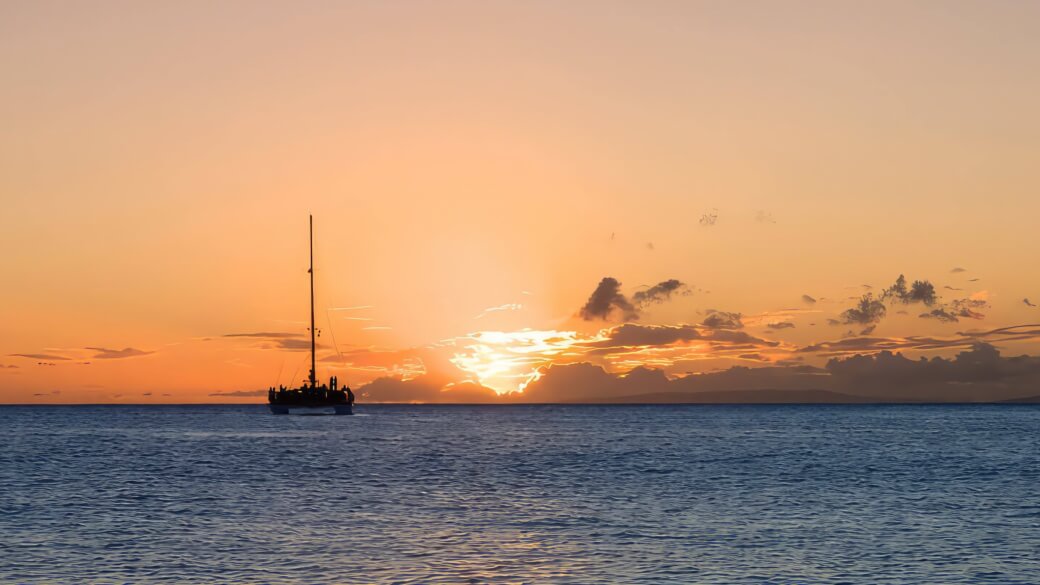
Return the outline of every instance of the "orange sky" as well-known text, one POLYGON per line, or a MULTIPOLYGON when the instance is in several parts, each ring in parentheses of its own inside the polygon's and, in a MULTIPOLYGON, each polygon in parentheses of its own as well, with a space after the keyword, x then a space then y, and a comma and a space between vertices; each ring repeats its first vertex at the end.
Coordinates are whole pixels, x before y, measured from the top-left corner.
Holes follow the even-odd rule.
MULTIPOLYGON (((1034 105, 1040 90, 1039 4, 1019 2, 703 2, 309 2, 255 3, 7 2, 0 6, 0 199, 0 402, 178 402, 252 400, 215 394, 296 382, 306 376, 306 353, 295 350, 307 320, 307 213, 314 213, 322 373, 357 386, 381 376, 444 372, 444 379, 473 379, 502 392, 518 389, 546 364, 592 361, 618 372, 646 363, 674 374, 800 358, 822 364, 827 352, 800 349, 848 336, 957 338, 960 332, 1039 322, 1040 296, 1035 220, 1040 216, 1040 118, 1034 105), (706 341, 671 343, 602 358, 591 349, 622 322, 619 314, 588 321, 577 315, 602 278, 616 277, 629 298, 643 286, 678 278, 688 293, 645 307, 638 322, 645 325, 701 324, 711 310, 741 313, 744 333, 773 343, 752 351, 706 341), (922 320, 923 306, 894 304, 869 335, 864 326, 828 325, 871 286, 876 294, 900 274, 933 282, 944 306, 963 298, 984 301, 984 319, 922 320)), ((1008 353, 1038 353, 1034 339, 997 344, 1008 353)), ((957 351, 909 344, 908 355, 949 355, 957 351)))

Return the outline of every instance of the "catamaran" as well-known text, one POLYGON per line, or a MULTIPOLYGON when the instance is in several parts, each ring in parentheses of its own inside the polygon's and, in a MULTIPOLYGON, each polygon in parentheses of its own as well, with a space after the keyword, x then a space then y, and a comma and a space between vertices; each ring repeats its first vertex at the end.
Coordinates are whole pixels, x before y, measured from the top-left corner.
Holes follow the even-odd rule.
POLYGON ((269 388, 268 397, 269 407, 272 413, 277 415, 296 414, 319 414, 321 410, 331 410, 338 415, 353 415, 354 394, 349 387, 339 388, 337 378, 332 375, 328 385, 318 386, 316 372, 316 338, 314 297, 313 216, 309 216, 310 260, 309 274, 310 278, 310 329, 311 345, 310 350, 311 366, 307 382, 295 389, 290 389, 283 386, 269 388))

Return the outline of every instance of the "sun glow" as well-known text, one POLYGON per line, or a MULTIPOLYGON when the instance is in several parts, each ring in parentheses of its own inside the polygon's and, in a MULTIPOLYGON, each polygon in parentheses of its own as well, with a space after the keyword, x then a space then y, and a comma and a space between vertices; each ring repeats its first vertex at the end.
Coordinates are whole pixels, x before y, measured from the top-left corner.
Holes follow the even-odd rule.
POLYGON ((458 341, 462 351, 456 352, 450 361, 460 369, 475 376, 481 383, 501 394, 522 390, 528 384, 539 377, 538 369, 566 353, 568 349, 579 341, 577 332, 571 331, 541 330, 526 329, 512 332, 488 331, 474 333, 458 341))

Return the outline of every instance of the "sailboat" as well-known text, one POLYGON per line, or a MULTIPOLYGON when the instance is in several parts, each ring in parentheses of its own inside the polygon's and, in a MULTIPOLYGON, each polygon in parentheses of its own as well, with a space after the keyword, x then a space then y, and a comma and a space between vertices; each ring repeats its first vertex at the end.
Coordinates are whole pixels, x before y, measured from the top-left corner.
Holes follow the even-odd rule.
POLYGON ((335 376, 331 377, 328 385, 318 386, 316 372, 316 338, 314 297, 313 216, 309 216, 310 267, 308 271, 310 278, 310 335, 311 339, 310 356, 311 365, 308 381, 296 389, 290 389, 283 386, 269 388, 268 401, 271 412, 276 415, 299 414, 319 414, 318 410, 329 410, 338 415, 353 415, 354 394, 349 387, 337 388, 338 381, 335 376))

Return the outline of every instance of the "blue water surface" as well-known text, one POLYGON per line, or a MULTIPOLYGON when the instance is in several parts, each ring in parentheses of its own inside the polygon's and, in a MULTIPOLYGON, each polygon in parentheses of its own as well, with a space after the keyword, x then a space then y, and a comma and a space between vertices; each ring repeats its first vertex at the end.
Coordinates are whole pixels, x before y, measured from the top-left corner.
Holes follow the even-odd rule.
POLYGON ((360 405, 354 417, 275 417, 260 406, 137 406, 0 407, 0 582, 5 583, 795 583, 1040 583, 1040 406, 370 406, 360 405))

